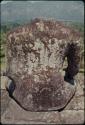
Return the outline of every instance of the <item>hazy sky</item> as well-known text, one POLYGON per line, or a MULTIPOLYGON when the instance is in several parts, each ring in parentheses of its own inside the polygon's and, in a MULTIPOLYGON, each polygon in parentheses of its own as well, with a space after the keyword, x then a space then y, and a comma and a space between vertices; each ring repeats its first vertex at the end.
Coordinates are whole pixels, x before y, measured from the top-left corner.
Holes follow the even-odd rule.
POLYGON ((53 18, 57 20, 74 21, 80 22, 84 22, 84 3, 81 1, 2 1, 1 4, 1 21, 2 23, 13 22, 28 21, 33 18, 40 17, 53 18))

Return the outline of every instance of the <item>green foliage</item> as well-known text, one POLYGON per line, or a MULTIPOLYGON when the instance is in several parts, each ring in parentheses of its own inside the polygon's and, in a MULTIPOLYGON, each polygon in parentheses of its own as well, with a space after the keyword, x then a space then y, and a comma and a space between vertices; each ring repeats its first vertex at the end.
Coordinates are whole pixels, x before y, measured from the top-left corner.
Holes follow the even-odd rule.
POLYGON ((1 32, 0 37, 0 58, 5 56, 5 49, 4 46, 5 48, 6 38, 6 34, 3 32, 1 32))
POLYGON ((65 22, 65 24, 73 28, 78 30, 80 32, 84 33, 84 24, 83 23, 73 22, 65 22))
POLYGON ((5 33, 18 26, 20 26, 20 24, 16 23, 13 24, 9 23, 10 24, 7 24, 3 25, 5 24, 1 25, 1 32, 5 33))

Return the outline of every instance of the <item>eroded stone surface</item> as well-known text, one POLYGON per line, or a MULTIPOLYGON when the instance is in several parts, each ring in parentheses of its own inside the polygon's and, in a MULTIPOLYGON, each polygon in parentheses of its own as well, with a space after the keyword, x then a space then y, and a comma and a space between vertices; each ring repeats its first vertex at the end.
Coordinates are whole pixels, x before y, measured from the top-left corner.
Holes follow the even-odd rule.
POLYGON ((1 98, 0 102, 1 106, 1 108, 0 112, 1 110, 0 114, 2 115, 6 110, 9 106, 10 101, 11 99, 8 94, 6 90, 2 90, 1 88, 0 92, 1 94, 1 98))
MULTIPOLYGON (((83 80, 84 75, 83 77, 79 77, 77 80, 77 85, 75 95, 70 102, 65 108, 65 110, 84 110, 84 91, 82 87, 80 85, 82 81, 82 85, 84 85, 84 78, 83 80), (80 80, 79 81, 79 79, 80 79, 80 80)), ((79 76, 80 76, 80 74, 76 75, 79 76)))
POLYGON ((0 78, 1 78, 1 80, 0 84, 1 88, 3 91, 6 90, 6 86, 9 84, 10 84, 11 81, 10 78, 6 77, 8 76, 3 76, 3 74, 0 78))
MULTIPOLYGON (((4 124, 19 124, 17 123, 26 124, 51 124, 51 123, 54 124, 52 123, 57 124, 83 124, 84 122, 84 111, 82 108, 81 110, 77 109, 78 110, 74 109, 76 110, 72 109, 70 110, 68 109, 67 111, 67 109, 60 112, 56 111, 46 112, 33 112, 27 111, 21 108, 15 101, 11 99, 10 103, 9 104, 5 110, 5 111, 1 116, 1 123, 4 124)), ((4 109, 4 105, 3 104, 1 108, 3 107, 4 109)), ((6 103, 5 101, 4 103, 6 103)), ((78 106, 77 104, 76 106, 78 106)))
POLYGON ((84 75, 85 74, 79 73, 80 74, 76 76, 77 83, 78 81, 80 85, 83 89, 83 92, 85 87, 84 84, 84 80, 85 82, 84 75))
POLYGON ((13 94, 13 96, 24 109, 29 110, 35 111, 50 110, 54 110, 58 109, 57 110, 64 107, 72 96, 74 95, 75 91, 75 85, 70 85, 70 83, 65 82, 63 78, 58 74, 53 74, 53 76, 49 78, 51 79, 47 84, 45 83, 36 83, 38 84, 31 82, 29 85, 29 86, 25 83, 28 83, 25 77, 24 83, 18 85, 13 94))
POLYGON ((84 110, 84 96, 80 96, 78 97, 74 96, 70 103, 65 107, 65 110, 84 110))
POLYGON ((65 124, 84 124, 84 110, 77 110, 79 111, 75 110, 71 111, 72 110, 67 110, 65 111, 64 111, 60 113, 61 115, 62 123, 65 124))
POLYGON ((14 124, 20 123, 24 123, 25 124, 26 123, 31 124, 29 123, 34 124, 32 123, 37 124, 39 124, 46 123, 44 124, 49 123, 60 123, 59 113, 57 112, 32 112, 23 110, 14 100, 11 100, 10 105, 7 109, 6 112, 2 115, 1 119, 2 123, 7 124, 8 123, 12 124, 16 123, 14 124))
MULTIPOLYGON (((72 79, 78 72, 79 68, 80 54, 80 41, 82 40, 80 34, 72 29, 63 25, 61 22, 50 20, 36 19, 26 26, 18 28, 7 34, 7 54, 6 52, 7 57, 7 65, 8 63, 7 75, 12 79, 16 86, 14 91, 12 92, 11 93, 13 97, 24 109, 29 110, 36 110, 34 111, 43 110, 56 110, 64 107, 74 94, 75 90, 75 85, 71 85, 70 83, 65 82, 63 76, 59 73, 62 68, 65 57, 67 57, 68 62, 68 66, 66 70, 66 75, 67 77, 72 79)), ((9 89, 9 85, 8 87, 8 91, 10 92, 9 89)), ((13 85, 10 85, 11 86, 13 87, 13 85)))
MULTIPOLYGON (((1 123, 6 124, 52 124, 50 123, 59 124, 84 124, 84 106, 83 108, 84 100, 84 94, 83 96, 81 92, 82 91, 83 91, 83 88, 81 87, 82 90, 81 91, 78 90, 80 90, 80 86, 79 86, 81 83, 78 82, 77 85, 76 91, 74 96, 70 102, 69 103, 64 110, 59 111, 61 112, 56 111, 40 112, 33 112, 27 111, 22 108, 12 99, 11 99, 6 91, 7 90, 2 90, 1 93, 2 91, 1 98, 1 110, 5 110, 4 111, 1 115, 1 123), (9 105, 7 103, 9 99, 10 98, 11 102, 10 100, 9 105), (78 95, 75 94, 78 92, 78 95), (8 96, 9 98, 7 98, 8 96), (5 92, 2 92, 3 91, 5 92)), ((81 78, 83 77, 77 77, 83 81, 82 84, 83 84, 84 84, 84 79, 81 78)), ((78 75, 82 76, 79 74, 78 74, 78 75)))

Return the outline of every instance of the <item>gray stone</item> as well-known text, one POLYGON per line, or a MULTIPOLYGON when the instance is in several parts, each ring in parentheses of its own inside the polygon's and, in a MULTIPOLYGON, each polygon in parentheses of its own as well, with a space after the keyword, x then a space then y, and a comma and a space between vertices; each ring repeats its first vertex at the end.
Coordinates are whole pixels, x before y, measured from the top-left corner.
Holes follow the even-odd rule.
MULTIPOLYGON (((83 89, 80 85, 80 82, 77 81, 77 85, 75 95, 70 102, 66 107, 65 110, 68 110, 66 109, 71 110, 76 110, 74 109, 79 110, 84 110, 84 93, 83 89)), ((82 77, 80 78, 81 80, 82 83, 82 77)), ((79 73, 78 75, 80 75, 79 73)), ((84 84, 84 81, 83 82, 84 84)))
POLYGON ((79 83, 83 90, 84 90, 85 86, 84 85, 84 74, 82 73, 78 73, 80 74, 76 76, 76 79, 78 83, 79 83))
POLYGON ((1 115, 5 112, 9 105, 9 103, 11 99, 8 94, 6 90, 2 90, 1 88, 0 92, 1 90, 1 101, 0 99, 1 103, 1 109, 0 112, 1 110, 1 115))
POLYGON ((4 89, 5 91, 6 87, 7 83, 8 84, 10 79, 9 78, 5 76, 1 76, 1 80, 0 85, 1 85, 1 89, 4 89))
POLYGON ((74 111, 70 110, 66 110, 61 112, 60 113, 62 121, 62 124, 84 124, 84 110, 72 110, 74 111))
POLYGON ((66 106, 70 99, 71 99, 75 92, 76 86, 64 81, 64 79, 58 74, 53 74, 53 77, 50 77, 51 80, 50 81, 48 84, 41 84, 37 83, 39 84, 32 83, 32 89, 30 84, 30 86, 27 86, 26 82, 28 81, 23 82, 25 83, 23 84, 19 84, 13 93, 13 96, 16 101, 17 99, 17 101, 20 105, 22 107, 26 110, 37 111, 56 110, 60 109, 66 106))
POLYGON ((78 97, 74 96, 72 100, 70 102, 65 108, 65 110, 84 110, 84 96, 80 96, 78 97))
POLYGON ((80 58, 80 42, 82 39, 80 33, 70 28, 65 26, 60 22, 51 20, 36 19, 32 21, 32 22, 25 26, 18 28, 15 29, 7 34, 7 54, 6 52, 7 60, 7 75, 13 82, 7 84, 7 89, 9 93, 16 101, 20 106, 27 110, 35 111, 50 110, 58 110, 65 107, 69 101, 70 101, 73 96, 75 92, 75 84, 73 78, 78 72, 79 68, 80 58), (63 63, 66 56, 68 61, 68 66, 66 70, 65 77, 65 81, 64 79, 60 72, 62 69, 63 63))
POLYGON ((6 90, 1 90, 1 112, 2 110, 1 117, 1 123, 4 124, 83 124, 84 122, 84 108, 82 104, 84 104, 84 96, 80 95, 82 96, 76 96, 76 94, 78 90, 79 89, 77 89, 75 94, 71 101, 70 102, 66 107, 66 108, 63 108, 65 109, 59 112, 57 111, 39 112, 35 112, 27 111, 20 107, 14 100, 10 98, 6 90), (68 106, 70 108, 67 108, 68 106))
POLYGON ((60 123, 59 113, 57 112, 34 112, 26 111, 19 106, 14 100, 11 100, 11 101, 8 108, 7 109, 4 113, 1 118, 1 122, 4 124, 9 124, 7 123, 11 124, 15 124, 19 123, 23 124, 27 123, 26 124, 28 123, 29 124, 34 124, 32 123, 37 124, 39 124, 46 123, 44 124, 49 123, 60 123))

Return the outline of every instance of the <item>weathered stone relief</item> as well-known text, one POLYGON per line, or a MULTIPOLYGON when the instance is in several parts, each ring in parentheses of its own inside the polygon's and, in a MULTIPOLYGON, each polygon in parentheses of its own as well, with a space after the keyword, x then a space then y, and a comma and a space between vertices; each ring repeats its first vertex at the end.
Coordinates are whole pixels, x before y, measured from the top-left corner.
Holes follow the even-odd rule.
POLYGON ((80 43, 81 37, 79 33, 70 28, 65 26, 60 22, 51 20, 36 19, 26 26, 18 28, 8 33, 7 38, 7 54, 6 52, 8 68, 7 69, 7 73, 8 77, 14 79, 16 86, 14 91, 11 95, 19 102, 21 106, 27 110, 36 110, 34 111, 41 110, 50 110, 63 108, 71 98, 73 95, 75 91, 75 84, 74 87, 69 83, 69 85, 66 81, 65 82, 63 77, 60 73, 60 71, 63 67, 63 63, 66 56, 68 61, 68 66, 66 70, 66 77, 69 79, 73 79, 76 74, 77 74, 79 69, 80 53, 80 43))

